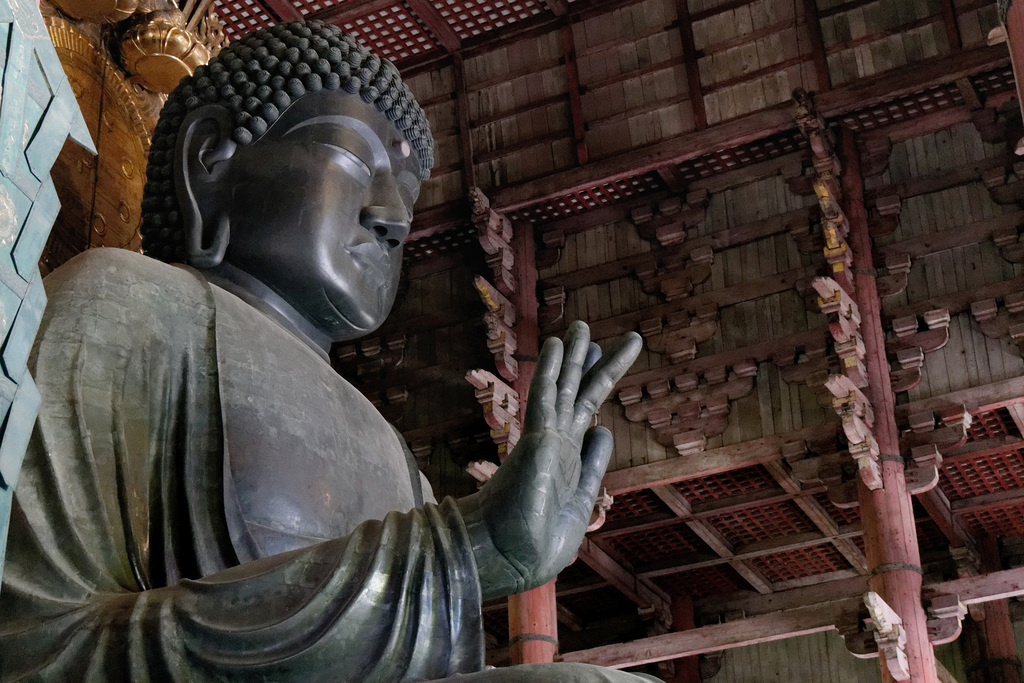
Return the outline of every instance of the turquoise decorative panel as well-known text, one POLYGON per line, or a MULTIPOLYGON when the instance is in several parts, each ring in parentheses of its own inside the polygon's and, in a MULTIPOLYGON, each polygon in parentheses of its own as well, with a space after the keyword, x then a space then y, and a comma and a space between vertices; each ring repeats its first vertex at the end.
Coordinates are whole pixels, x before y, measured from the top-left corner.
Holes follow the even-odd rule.
POLYGON ((0 175, 0 382, 0 571, 2 575, 12 497, 40 403, 39 393, 25 366, 45 305, 45 296, 37 263, 60 206, 48 173, 68 136, 95 154, 94 147, 35 0, 0 0, 0 175))

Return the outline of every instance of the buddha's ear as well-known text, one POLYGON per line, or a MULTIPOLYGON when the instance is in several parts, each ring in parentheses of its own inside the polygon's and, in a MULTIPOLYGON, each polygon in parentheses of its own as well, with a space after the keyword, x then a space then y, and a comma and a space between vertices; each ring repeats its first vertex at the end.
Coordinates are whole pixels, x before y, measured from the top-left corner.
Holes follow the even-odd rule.
POLYGON ((222 263, 229 241, 229 218, 219 205, 221 194, 217 191, 223 176, 236 149, 236 144, 232 139, 232 116, 226 108, 215 105, 206 105, 190 112, 185 118, 179 131, 175 153, 175 185, 184 227, 188 264, 198 268, 212 268, 222 263))

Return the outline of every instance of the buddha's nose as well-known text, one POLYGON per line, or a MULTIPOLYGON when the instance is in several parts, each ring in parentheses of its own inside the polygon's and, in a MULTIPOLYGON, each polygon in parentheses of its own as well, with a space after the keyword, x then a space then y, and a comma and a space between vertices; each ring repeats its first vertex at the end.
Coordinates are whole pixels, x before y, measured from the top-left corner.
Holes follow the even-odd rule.
POLYGON ((360 224, 388 248, 395 248, 401 245, 410 232, 411 226, 410 218, 404 206, 386 206, 373 205, 365 207, 361 212, 360 224))

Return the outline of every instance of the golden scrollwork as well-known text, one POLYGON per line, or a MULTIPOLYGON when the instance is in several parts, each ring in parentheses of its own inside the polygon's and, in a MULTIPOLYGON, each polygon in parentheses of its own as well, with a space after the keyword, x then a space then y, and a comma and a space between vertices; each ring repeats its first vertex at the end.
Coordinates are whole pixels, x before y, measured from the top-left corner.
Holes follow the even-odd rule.
POLYGON ((125 20, 134 13, 138 5, 138 0, 51 0, 54 5, 69 16, 79 20, 101 23, 115 23, 125 20))
POLYGON ((120 44, 122 60, 125 67, 143 87, 155 92, 169 93, 181 79, 192 74, 195 68, 210 61, 210 52, 197 35, 185 28, 183 15, 177 11, 158 11, 146 15, 144 19, 126 32, 120 44))

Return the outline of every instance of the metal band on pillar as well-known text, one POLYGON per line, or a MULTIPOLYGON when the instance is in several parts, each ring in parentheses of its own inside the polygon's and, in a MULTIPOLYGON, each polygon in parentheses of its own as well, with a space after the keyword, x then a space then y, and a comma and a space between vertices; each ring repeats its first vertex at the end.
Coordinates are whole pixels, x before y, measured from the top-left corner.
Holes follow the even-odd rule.
POLYGON ((546 634, 524 633, 516 636, 509 640, 509 648, 520 642, 529 641, 540 641, 550 643, 558 647, 559 643, 557 639, 546 634))
POLYGON ((921 566, 907 563, 884 563, 872 569, 869 575, 871 577, 890 572, 903 570, 916 572, 917 573, 923 575, 923 570, 921 566))

